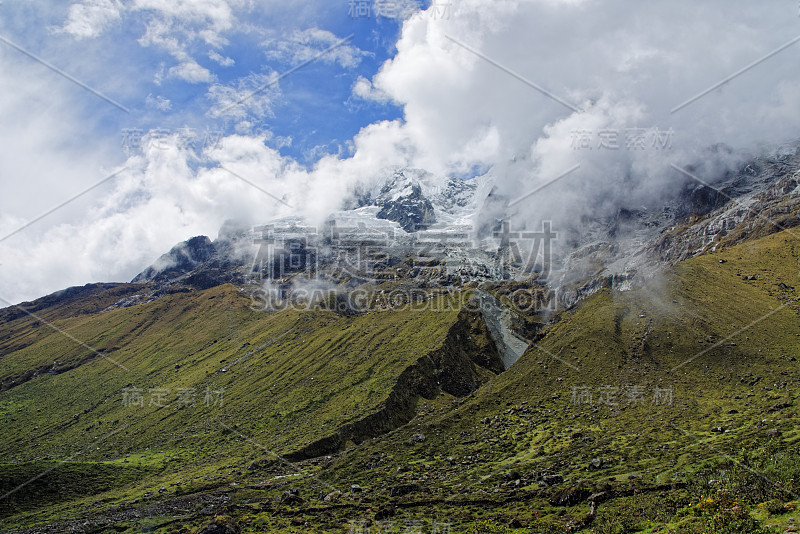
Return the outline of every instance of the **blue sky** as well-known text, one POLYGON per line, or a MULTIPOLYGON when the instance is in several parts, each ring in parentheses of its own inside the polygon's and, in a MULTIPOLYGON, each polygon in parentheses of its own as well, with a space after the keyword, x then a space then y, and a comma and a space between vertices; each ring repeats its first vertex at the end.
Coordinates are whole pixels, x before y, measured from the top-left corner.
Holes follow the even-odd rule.
MULTIPOLYGON (((130 139, 135 130, 173 132, 181 129, 187 137, 194 131, 201 145, 207 131, 218 134, 271 132, 272 139, 265 142, 308 167, 325 153, 348 155, 348 143, 362 127, 380 120, 401 118, 403 109, 390 103, 353 98, 352 88, 360 76, 369 80, 386 60, 393 56, 403 19, 378 15, 371 2, 367 3, 369 16, 357 10, 366 3, 341 0, 322 2, 263 2, 232 9, 232 24, 219 32, 219 44, 196 35, 214 26, 214 21, 201 14, 197 20, 179 20, 158 9, 159 2, 152 2, 153 9, 125 9, 125 5, 107 0, 107 5, 120 7, 120 15, 105 23, 88 11, 81 14, 88 20, 76 21, 69 4, 40 1, 28 2, 6 0, 0 10, 14 15, 1 18, 2 35, 130 110, 127 114, 75 85, 69 88, 83 107, 85 137, 77 142, 108 144, 110 138, 130 139), (302 64, 308 54, 317 53, 345 38, 350 39, 339 48, 347 50, 351 59, 334 60, 337 49, 287 76, 266 92, 272 96, 268 108, 249 112, 246 117, 214 117, 207 114, 213 103, 207 95, 213 86, 236 86, 239 79, 262 75, 244 86, 252 92, 274 77, 302 64), (174 40, 179 52, 208 72, 207 79, 198 81, 168 73, 181 63, 169 44, 145 43, 147 34, 158 24, 171 24, 162 39, 174 40), (304 44, 292 41, 294 34, 318 30, 327 40, 309 41, 305 56, 294 53, 304 44)), ((70 82, 51 72, 43 72, 52 84, 69 86, 70 82)))

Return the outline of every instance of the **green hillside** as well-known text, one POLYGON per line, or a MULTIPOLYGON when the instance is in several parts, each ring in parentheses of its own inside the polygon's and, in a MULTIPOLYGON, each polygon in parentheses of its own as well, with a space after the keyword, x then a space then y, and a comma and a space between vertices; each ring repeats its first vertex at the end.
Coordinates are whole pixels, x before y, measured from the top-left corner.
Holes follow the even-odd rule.
POLYGON ((68 304, 28 304, 35 315, 6 315, 0 329, 0 403, 2 470, 0 513, 5 530, 51 524, 53 533, 78 524, 92 532, 194 532, 213 522, 229 532, 371 532, 408 530, 462 532, 781 532, 800 522, 800 428, 798 424, 800 240, 786 231, 683 262, 637 289, 599 291, 573 309, 554 315, 519 362, 498 375, 498 355, 479 316, 441 301, 436 306, 344 316, 327 311, 254 312, 247 297, 231 285, 172 294, 149 303, 100 312, 131 290, 124 286, 98 287, 68 304))

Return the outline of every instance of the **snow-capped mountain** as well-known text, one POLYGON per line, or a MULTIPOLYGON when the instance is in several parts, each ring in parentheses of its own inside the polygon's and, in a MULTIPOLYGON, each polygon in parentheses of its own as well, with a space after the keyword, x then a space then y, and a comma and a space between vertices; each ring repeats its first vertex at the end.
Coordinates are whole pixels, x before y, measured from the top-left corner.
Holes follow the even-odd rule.
POLYGON ((476 282, 511 280, 531 280, 558 290, 567 307, 602 287, 629 288, 637 279, 642 283, 662 267, 711 249, 731 239, 731 230, 744 224, 754 228, 765 215, 783 228, 795 226, 800 157, 797 152, 757 157, 716 181, 713 187, 688 181, 676 197, 663 199, 660 205, 618 209, 613 216, 577 221, 559 228, 531 227, 504 218, 509 200, 493 191, 490 178, 483 177, 468 181, 438 177, 420 169, 399 169, 374 185, 356 187, 342 209, 329 215, 321 227, 312 227, 298 217, 281 218, 252 229, 222 232, 215 242, 199 237, 180 244, 135 278, 136 282, 154 282, 160 285, 187 284, 203 287, 225 282, 242 285, 267 279, 287 287, 296 281, 297 276, 322 277, 334 285, 401 280, 454 287, 476 282))
POLYGON ((401 228, 410 233, 429 228, 436 222, 436 215, 431 201, 423 195, 421 185, 411 177, 407 177, 402 171, 398 171, 384 186, 377 198, 375 204, 381 208, 376 215, 379 219, 391 220, 400 224, 401 228))

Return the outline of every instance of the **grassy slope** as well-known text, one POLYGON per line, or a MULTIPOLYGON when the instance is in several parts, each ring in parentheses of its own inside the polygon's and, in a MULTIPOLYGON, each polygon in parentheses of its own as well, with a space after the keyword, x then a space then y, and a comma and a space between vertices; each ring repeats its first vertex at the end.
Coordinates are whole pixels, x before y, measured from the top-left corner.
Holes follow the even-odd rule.
MULTIPOLYGON (((57 358, 60 367, 82 360, 84 364, 63 372, 46 372, 0 394, 0 416, 5 431, 0 442, 0 453, 7 462, 36 462, 32 472, 45 460, 110 461, 120 467, 120 482, 130 482, 125 471, 132 461, 140 459, 151 473, 180 473, 162 477, 183 486, 204 485, 207 479, 226 480, 229 472, 219 469, 236 456, 238 469, 252 460, 285 453, 330 434, 343 425, 358 420, 382 407, 401 372, 442 344, 457 315, 457 311, 423 314, 411 312, 377 313, 345 318, 330 312, 289 312, 266 314, 249 311, 249 300, 231 286, 223 286, 195 294, 176 294, 145 305, 53 321, 53 325, 114 359, 106 360, 51 329, 38 329, 36 338, 25 347, 2 355, 0 373, 15 374, 25 369, 45 368, 57 358), (123 388, 141 388, 144 406, 123 406, 123 388), (168 389, 167 406, 151 405, 150 388, 168 389), (195 388, 194 406, 183 406, 176 400, 180 388, 195 388), (221 403, 205 403, 205 390, 224 391, 221 403), (244 450, 241 435, 251 440, 244 450)), ((22 489, 5 502, 4 510, 18 508, 42 496, 22 489)), ((18 466, 8 468, 6 488, 25 478, 18 466)), ((162 481, 156 477, 139 489, 158 489, 162 481)), ((91 484, 91 490, 105 489, 105 484, 91 484)), ((53 473, 72 468, 69 463, 53 473)))
MULTIPOLYGON (((774 496, 795 499, 747 469, 754 469, 798 493, 800 476, 797 413, 800 345, 797 292, 799 242, 790 235, 780 234, 688 261, 645 288, 628 292, 601 292, 559 318, 536 347, 530 349, 516 365, 457 406, 430 407, 431 411, 379 444, 342 457, 330 477, 343 483, 354 474, 352 466, 371 465, 370 458, 385 455, 374 469, 359 478, 385 496, 386 489, 412 480, 422 484, 425 492, 441 499, 435 513, 466 525, 482 516, 502 525, 516 516, 534 532, 563 532, 567 525, 580 523, 590 509, 584 498, 593 492, 633 491, 678 481, 690 484, 685 489, 610 500, 600 506, 591 528, 598 532, 632 532, 666 524, 682 532, 707 532, 709 517, 682 517, 678 512, 717 492, 707 481, 717 479, 751 506, 774 496), (587 490, 575 507, 552 506, 548 501, 560 491, 587 490), (565 483, 544 490, 535 481, 545 473, 564 475, 565 483), (572 398, 573 387, 589 387, 594 397, 592 404, 575 404, 572 398), (412 431, 428 435, 424 449, 402 446, 412 431), (652 401, 656 388, 673 388, 673 403, 664 405, 652 401), (642 402, 628 402, 623 388, 638 385, 646 392, 642 402), (600 401, 598 387, 615 387, 615 407, 600 401), (482 497, 499 503, 491 506, 470 503, 482 497), (604 459, 600 470, 589 466, 593 458, 604 459), (765 431, 777 428, 780 436, 770 438, 765 431), (408 472, 396 473, 397 465, 411 467, 408 472), (520 477, 520 486, 508 485, 520 477), (722 426, 725 434, 711 431, 722 426)), ((754 516, 764 519, 761 508, 752 508, 754 516)))
MULTIPOLYGON (((346 318, 327 313, 252 314, 237 291, 225 286, 195 295, 174 295, 153 303, 90 317, 71 317, 58 326, 104 350, 130 369, 129 373, 96 359, 71 372, 40 377, 0 395, 0 415, 9 430, 0 444, 4 457, 22 460, 79 451, 106 433, 126 427, 81 456, 80 460, 114 459, 104 465, 119 466, 120 489, 108 492, 102 480, 93 483, 99 495, 20 515, 15 521, 27 522, 75 513, 79 504, 107 513, 123 501, 157 502, 159 485, 165 484, 166 496, 224 491, 233 499, 252 504, 227 510, 248 532, 348 532, 348 520, 390 518, 394 521, 441 519, 454 522, 453 532, 505 532, 505 527, 476 526, 477 520, 506 525, 514 517, 531 532, 560 532, 587 519, 589 494, 603 492, 596 516, 585 528, 597 532, 649 531, 658 525, 671 532, 758 532, 748 518, 784 524, 783 501, 796 499, 756 473, 800 494, 800 455, 797 419, 800 343, 798 305, 800 241, 785 232, 682 263, 641 290, 598 293, 554 322, 543 338, 510 369, 464 400, 444 395, 420 403, 418 417, 400 429, 326 459, 289 465, 275 460, 248 471, 247 464, 324 435, 326 427, 353 420, 378 406, 399 370, 441 343, 456 313, 398 312, 346 318), (142 387, 226 387, 224 407, 194 408, 122 409, 120 389, 130 384, 142 387), (307 501, 301 506, 282 505, 270 500, 295 485, 307 501), (655 387, 673 389, 673 403, 659 405, 652 401, 655 387), (573 403, 574 387, 588 387, 594 398, 590 404, 573 403), (616 387, 613 407, 600 401, 597 387, 616 387), (624 387, 641 386, 643 402, 627 403, 624 387), (545 488, 536 482, 545 474, 560 474, 565 480, 545 488), (140 468, 144 479, 131 485, 126 467, 140 468), (337 501, 321 501, 323 495, 337 489, 346 493, 337 501), (364 493, 347 494, 352 483, 361 484, 364 493), (408 441, 416 432, 427 436, 422 444, 408 441), (777 504, 756 506, 773 498, 777 504)), ((57 335, 38 336, 36 343, 0 359, 0 375, 52 361, 86 356, 57 335)), ((207 519, 187 513, 178 523, 194 528, 207 519)), ((130 521, 132 533, 145 523, 130 521)), ((171 532, 176 522, 157 531, 171 532)))

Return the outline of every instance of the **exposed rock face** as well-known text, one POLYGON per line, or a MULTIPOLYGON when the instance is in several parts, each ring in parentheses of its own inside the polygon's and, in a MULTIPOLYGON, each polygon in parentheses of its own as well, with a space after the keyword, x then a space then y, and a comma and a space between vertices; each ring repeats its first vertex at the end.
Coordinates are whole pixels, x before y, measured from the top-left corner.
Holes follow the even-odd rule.
MULTIPOLYGON (((432 399, 442 391, 457 397, 467 396, 486 382, 486 375, 477 369, 497 374, 504 370, 503 362, 493 343, 480 343, 480 339, 486 339, 488 332, 485 324, 466 312, 461 312, 458 322, 454 323, 442 345, 431 352, 422 356, 402 372, 380 410, 359 420, 342 426, 336 433, 311 443, 285 456, 289 461, 297 461, 329 454, 338 450, 348 441, 358 443, 393 430, 409 422, 416 414, 416 405, 419 398, 432 399)), ((422 442, 418 436, 415 441, 422 442)))
POLYGON ((529 346, 528 342, 513 332, 511 325, 511 313, 503 307, 502 303, 489 292, 482 290, 476 290, 475 295, 482 315, 491 336, 503 360, 504 368, 507 369, 518 360, 529 346))
POLYGON ((383 188, 375 203, 382 208, 377 214, 377 218, 398 222, 405 231, 410 233, 426 229, 436 222, 436 218, 434 208, 430 200, 423 195, 421 187, 419 183, 405 176, 404 172, 398 171, 383 188))
POLYGON ((658 238, 647 247, 647 253, 657 260, 671 265, 696 255, 715 250, 719 246, 732 246, 748 238, 759 237, 800 225, 799 209, 800 203, 800 154, 773 157, 764 157, 753 160, 725 180, 714 185, 715 190, 701 186, 684 193, 683 197, 690 206, 689 211, 681 212, 688 218, 683 225, 671 230, 664 230, 658 238))
POLYGON ((609 288, 625 290, 645 283, 664 268, 695 256, 800 225, 800 152, 768 155, 751 158, 734 169, 717 169, 718 173, 703 173, 691 166, 686 171, 702 176, 706 183, 686 177, 682 188, 671 195, 639 208, 620 207, 613 216, 582 220, 573 227, 559 227, 559 232, 567 238, 560 242, 553 256, 550 286, 557 292, 559 305, 563 308, 569 308, 600 289, 609 288))
POLYGON ((187 274, 199 265, 212 257, 215 251, 215 247, 207 236, 196 236, 175 246, 167 253, 163 255, 151 266, 146 269, 132 280, 132 283, 161 282, 187 274))
POLYGON ((240 249, 242 244, 251 245, 253 238, 242 232, 234 233, 225 231, 227 227, 223 227, 217 240, 213 242, 206 236, 197 236, 177 245, 133 279, 131 283, 149 283, 162 291, 172 286, 180 285, 200 289, 206 289, 226 283, 240 284, 245 282, 246 275, 245 268, 247 264, 240 249))
POLYGON ((403 169, 396 171, 380 188, 371 188, 363 184, 355 185, 350 196, 343 201, 342 209, 347 211, 369 206, 375 206, 383 208, 379 218, 400 222, 402 227, 407 231, 421 230, 439 221, 437 214, 462 214, 473 205, 479 185, 473 180, 468 181, 453 177, 449 178, 441 185, 431 174, 419 169, 403 169))
POLYGON ((444 211, 449 212, 459 208, 466 208, 472 203, 477 189, 477 184, 472 181, 466 181, 455 178, 450 178, 445 186, 439 193, 434 196, 433 201, 435 205, 444 211))

